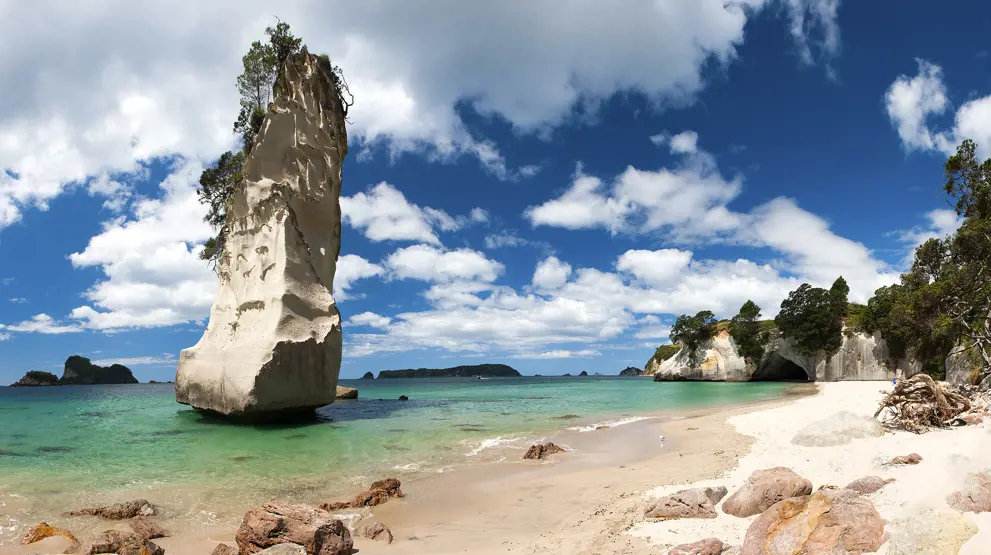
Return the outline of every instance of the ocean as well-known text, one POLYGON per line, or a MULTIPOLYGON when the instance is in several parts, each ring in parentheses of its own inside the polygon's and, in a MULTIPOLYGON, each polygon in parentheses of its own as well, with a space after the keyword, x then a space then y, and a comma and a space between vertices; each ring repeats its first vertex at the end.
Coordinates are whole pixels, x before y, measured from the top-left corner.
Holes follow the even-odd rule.
POLYGON ((589 377, 540 378, 341 380, 341 385, 360 389, 357 401, 340 401, 318 410, 319 421, 308 424, 252 426, 235 426, 175 403, 172 384, 0 388, 0 545, 14 543, 28 526, 56 518, 69 509, 142 497, 162 505, 171 518, 205 526, 235 520, 244 508, 275 497, 308 502, 328 501, 362 488, 370 481, 391 475, 406 480, 424 474, 453 471, 464 464, 489 464, 519 457, 530 443, 562 429, 593 431, 600 426, 616 426, 654 415, 758 401, 781 396, 790 383, 739 383, 653 382, 648 378, 589 377))

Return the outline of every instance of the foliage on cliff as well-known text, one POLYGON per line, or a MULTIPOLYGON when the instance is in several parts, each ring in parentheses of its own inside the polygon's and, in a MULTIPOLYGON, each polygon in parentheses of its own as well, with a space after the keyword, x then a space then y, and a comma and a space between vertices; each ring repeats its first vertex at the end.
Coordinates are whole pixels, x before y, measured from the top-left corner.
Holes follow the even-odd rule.
MULTIPOLYGON (((242 147, 238 152, 229 151, 222 154, 215 165, 202 171, 198 193, 201 202, 209 207, 205 219, 218 233, 206 242, 199 258, 216 264, 224 249, 226 235, 229 227, 228 214, 233 193, 243 180, 242 170, 247 156, 251 151, 264 120, 266 112, 275 94, 279 73, 290 56, 307 50, 301 38, 294 36, 287 23, 279 21, 276 26, 266 28, 267 42, 254 41, 242 59, 243 72, 237 77, 236 83, 240 96, 240 110, 233 126, 233 133, 239 137, 242 147)), ((346 116, 353 100, 340 68, 332 65, 327 55, 320 55, 318 60, 332 80, 346 116)))
POLYGON ((748 299, 741 307, 739 312, 731 321, 729 330, 736 342, 740 355, 749 362, 757 362, 763 357, 764 348, 767 343, 769 335, 760 319, 761 311, 760 307, 748 299))
POLYGON ((962 345, 967 355, 979 359, 983 369, 980 378, 991 373, 991 160, 979 161, 976 154, 976 143, 966 139, 944 165, 946 182, 942 188, 949 202, 963 221, 959 229, 948 237, 930 239, 916 250, 913 265, 897 284, 879 289, 868 303, 865 328, 878 331, 888 340, 893 354, 908 354, 923 362, 925 371, 940 376, 943 370, 943 362, 955 345, 962 345))
POLYGON ((688 361, 691 366, 696 366, 702 362, 704 352, 701 348, 706 345, 713 336, 717 323, 715 316, 711 311, 699 311, 694 317, 684 314, 678 317, 672 329, 670 336, 672 343, 679 344, 686 350, 688 361))
POLYGON ((472 377, 476 376, 489 377, 521 377, 520 373, 510 366, 502 364, 480 364, 478 365, 466 365, 442 369, 426 369, 384 370, 379 372, 378 379, 401 378, 432 378, 455 377, 472 377))
POLYGON ((829 290, 813 287, 806 283, 790 293, 782 303, 780 311, 775 321, 783 336, 794 341, 796 350, 805 356, 830 355, 836 352, 842 344, 842 329, 848 306, 847 299, 849 288, 845 280, 840 276, 829 290))

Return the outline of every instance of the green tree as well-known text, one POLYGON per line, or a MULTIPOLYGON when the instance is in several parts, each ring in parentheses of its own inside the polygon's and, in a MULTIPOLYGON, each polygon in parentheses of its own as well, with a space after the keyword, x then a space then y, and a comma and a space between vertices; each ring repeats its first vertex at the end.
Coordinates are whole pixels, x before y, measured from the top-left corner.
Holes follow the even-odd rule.
POLYGON ((245 155, 243 151, 235 153, 229 151, 222 154, 215 166, 205 169, 201 174, 197 191, 200 201, 209 208, 204 220, 218 230, 218 234, 206 242, 205 248, 200 255, 202 259, 211 261, 215 263, 223 249, 228 225, 228 213, 232 193, 242 179, 242 172, 245 155))
POLYGON ((769 335, 764 330, 760 320, 761 310, 759 306, 749 300, 741 306, 738 314, 732 318, 730 325, 730 331, 737 345, 739 353, 749 362, 758 362, 763 356, 765 347, 769 335))
POLYGON ((695 367, 701 363, 704 352, 701 347, 705 346, 712 337, 717 321, 712 311, 702 311, 693 316, 683 314, 677 318, 670 334, 671 341, 676 344, 681 344, 686 351, 690 366, 695 367))
POLYGON ((805 356, 816 356, 822 354, 831 354, 837 350, 842 343, 842 316, 838 314, 838 299, 842 296, 845 304, 845 281, 838 280, 830 291, 804 284, 789 294, 788 298, 782 301, 780 311, 775 321, 783 336, 793 340, 798 351, 805 356))

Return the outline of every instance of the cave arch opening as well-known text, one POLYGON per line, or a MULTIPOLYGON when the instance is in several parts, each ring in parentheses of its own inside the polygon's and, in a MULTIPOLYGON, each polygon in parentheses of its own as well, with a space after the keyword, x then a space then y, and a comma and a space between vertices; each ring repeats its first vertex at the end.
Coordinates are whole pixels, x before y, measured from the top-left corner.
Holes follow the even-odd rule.
POLYGON ((775 353, 762 363, 750 378, 750 381, 778 381, 801 382, 809 382, 814 381, 803 367, 775 353))

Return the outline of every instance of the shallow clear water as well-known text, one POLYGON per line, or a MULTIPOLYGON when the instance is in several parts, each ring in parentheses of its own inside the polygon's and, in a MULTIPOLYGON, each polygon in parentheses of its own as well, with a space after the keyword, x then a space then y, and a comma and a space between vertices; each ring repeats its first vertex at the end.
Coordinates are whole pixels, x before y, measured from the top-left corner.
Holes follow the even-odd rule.
POLYGON ((247 502, 277 496, 302 499, 330 498, 374 478, 413 472, 436 472, 466 462, 492 462, 489 448, 517 439, 522 447, 528 440, 566 427, 589 426, 645 414, 756 401, 782 395, 788 383, 729 383, 653 382, 645 378, 586 377, 548 378, 341 380, 342 385, 359 388, 359 401, 341 401, 317 411, 321 421, 307 425, 235 426, 208 417, 175 402, 173 385, 72 386, 52 388, 0 388, 0 495, 25 500, 21 512, 112 497, 113 492, 152 491, 175 497, 176 510, 187 510, 223 499, 247 502), (554 419, 567 414, 579 415, 579 419, 554 419), (189 490, 197 492, 197 500, 187 500, 189 490), (398 401, 399 395, 408 395, 410 401, 398 401))

